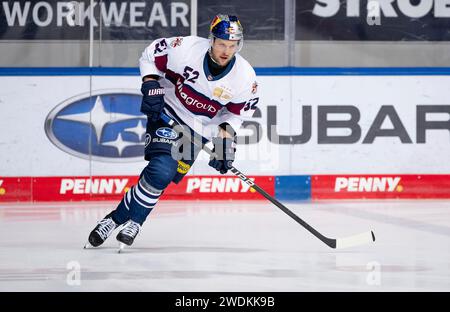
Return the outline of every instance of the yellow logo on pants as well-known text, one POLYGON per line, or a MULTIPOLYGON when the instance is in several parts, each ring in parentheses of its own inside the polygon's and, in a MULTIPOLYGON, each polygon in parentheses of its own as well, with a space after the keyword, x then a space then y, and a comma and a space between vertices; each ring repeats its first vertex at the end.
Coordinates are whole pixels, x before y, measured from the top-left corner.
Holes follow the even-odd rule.
POLYGON ((178 165, 177 172, 182 174, 186 174, 189 170, 191 166, 181 161, 178 161, 178 165))

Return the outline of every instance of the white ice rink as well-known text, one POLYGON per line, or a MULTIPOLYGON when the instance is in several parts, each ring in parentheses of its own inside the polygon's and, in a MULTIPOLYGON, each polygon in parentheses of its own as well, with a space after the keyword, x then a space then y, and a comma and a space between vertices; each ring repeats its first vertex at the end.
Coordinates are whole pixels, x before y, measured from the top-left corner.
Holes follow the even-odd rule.
POLYGON ((100 219, 114 207, 116 203, 0 204, 0 291, 157 291, 161 292, 184 291, 441 291, 450 291, 450 201, 389 201, 303 203, 285 202, 286 206, 325 235, 331 237, 347 236, 373 229, 377 241, 370 245, 341 250, 330 249, 280 210, 266 201, 250 202, 187 202, 161 201, 150 215, 133 247, 118 255, 115 234, 100 248, 84 250, 83 246, 90 231, 100 219))

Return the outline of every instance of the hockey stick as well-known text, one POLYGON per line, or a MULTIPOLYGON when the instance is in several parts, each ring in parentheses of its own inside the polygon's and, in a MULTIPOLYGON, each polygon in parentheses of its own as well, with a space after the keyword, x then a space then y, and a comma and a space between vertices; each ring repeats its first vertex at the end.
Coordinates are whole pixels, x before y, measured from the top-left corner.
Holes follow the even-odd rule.
MULTIPOLYGON (((284 212, 311 233, 331 248, 338 249, 367 244, 376 240, 373 231, 369 231, 362 233, 342 238, 328 238, 319 232, 310 225, 295 214, 273 197, 256 184, 249 178, 233 166, 232 165, 230 171, 276 206, 284 212)), ((192 138, 191 134, 183 129, 184 128, 166 114, 162 113, 161 119, 170 126, 178 126, 177 130, 180 130, 186 137, 191 138, 191 142, 200 147, 212 157, 218 156, 213 153, 211 149, 203 144, 196 137, 192 138)))

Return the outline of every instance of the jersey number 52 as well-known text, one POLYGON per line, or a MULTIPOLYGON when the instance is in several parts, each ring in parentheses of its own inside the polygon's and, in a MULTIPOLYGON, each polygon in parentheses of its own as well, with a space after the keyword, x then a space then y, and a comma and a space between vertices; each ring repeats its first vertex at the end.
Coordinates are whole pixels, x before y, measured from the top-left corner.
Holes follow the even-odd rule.
POLYGON ((251 110, 249 109, 254 110, 256 109, 256 107, 257 103, 259 102, 259 98, 254 98, 250 100, 245 104, 245 105, 243 110, 246 111, 251 110))
POLYGON ((162 40, 156 43, 155 48, 155 49, 154 53, 157 54, 155 53, 160 53, 164 51, 167 47, 167 43, 166 43, 165 39, 162 40))
POLYGON ((183 76, 185 79, 186 80, 190 82, 195 83, 195 82, 199 76, 199 72, 194 70, 194 69, 188 66, 187 65, 184 69, 183 76))

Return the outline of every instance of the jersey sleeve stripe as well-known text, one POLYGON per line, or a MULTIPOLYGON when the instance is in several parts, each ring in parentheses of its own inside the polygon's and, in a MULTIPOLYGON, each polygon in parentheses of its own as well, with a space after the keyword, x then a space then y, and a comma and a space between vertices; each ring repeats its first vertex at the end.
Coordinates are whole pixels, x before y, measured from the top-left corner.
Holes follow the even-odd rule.
POLYGON ((166 73, 167 69, 167 62, 168 60, 167 55, 163 55, 159 56, 156 56, 155 59, 155 65, 159 71, 166 73))
POLYGON ((227 104, 226 107, 228 111, 236 115, 240 115, 240 113, 242 109, 245 105, 247 103, 231 103, 231 102, 227 104))

